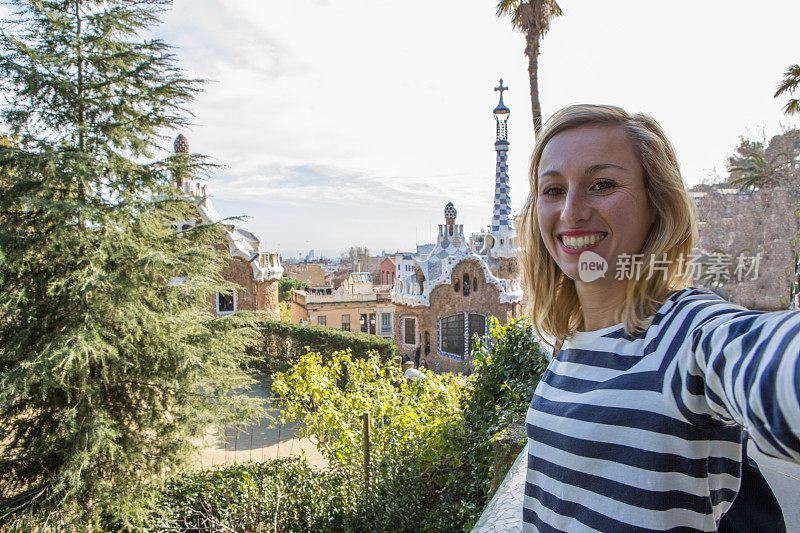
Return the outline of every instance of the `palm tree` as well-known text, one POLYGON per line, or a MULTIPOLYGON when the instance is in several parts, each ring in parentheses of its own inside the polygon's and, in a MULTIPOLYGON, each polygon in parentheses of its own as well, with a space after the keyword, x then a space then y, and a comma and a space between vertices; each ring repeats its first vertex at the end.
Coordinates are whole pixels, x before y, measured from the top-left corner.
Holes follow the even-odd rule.
POLYGON ((526 41, 525 54, 528 59, 528 66, 533 122, 536 136, 538 136, 542 124, 541 111, 538 90, 538 56, 540 52, 540 41, 549 29, 551 21, 554 17, 562 15, 562 11, 555 0, 499 0, 497 4, 496 15, 500 17, 510 14, 512 26, 525 34, 526 41))
POLYGON ((790 160, 786 153, 779 153, 774 157, 767 159, 764 155, 754 152, 749 154, 737 165, 730 168, 731 184, 737 186, 742 190, 752 190, 770 187, 778 185, 790 175, 790 160))
MULTIPOLYGON (((785 93, 792 95, 800 86, 800 64, 796 64, 789 67, 780 83, 778 85, 774 97, 778 97, 785 93)), ((800 98, 793 98, 788 101, 783 110, 787 114, 800 114, 800 98)))

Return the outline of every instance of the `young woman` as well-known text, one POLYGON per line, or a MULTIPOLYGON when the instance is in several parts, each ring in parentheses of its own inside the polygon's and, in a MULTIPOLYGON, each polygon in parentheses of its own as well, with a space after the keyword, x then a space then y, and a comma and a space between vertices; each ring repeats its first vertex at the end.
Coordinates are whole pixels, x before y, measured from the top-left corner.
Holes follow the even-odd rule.
POLYGON ((706 291, 687 287, 686 262, 698 236, 693 204, 686 191, 673 149, 658 123, 647 115, 631 115, 616 107, 579 105, 559 110, 542 129, 532 158, 530 178, 531 193, 525 205, 520 233, 523 275, 537 333, 562 344, 537 389, 528 412, 529 459, 523 510, 524 525, 528 531, 716 531, 739 491, 742 468, 742 430, 746 430, 759 448, 770 455, 800 462, 800 313, 762 313, 735 306, 706 291), (589 261, 608 265, 604 275, 586 269, 589 261))

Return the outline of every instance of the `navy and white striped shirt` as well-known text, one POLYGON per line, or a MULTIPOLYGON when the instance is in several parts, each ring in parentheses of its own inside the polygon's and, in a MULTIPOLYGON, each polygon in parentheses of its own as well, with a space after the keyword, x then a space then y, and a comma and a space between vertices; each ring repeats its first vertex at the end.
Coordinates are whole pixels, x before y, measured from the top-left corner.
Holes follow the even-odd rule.
POLYGON ((762 452, 800 463, 800 312, 757 313, 734 305, 707 291, 691 288, 676 292, 661 306, 647 330, 636 338, 626 336, 621 324, 590 332, 576 332, 553 359, 536 390, 527 415, 529 451, 523 510, 524 531, 714 531, 739 490, 741 466, 741 431, 744 427, 762 452))

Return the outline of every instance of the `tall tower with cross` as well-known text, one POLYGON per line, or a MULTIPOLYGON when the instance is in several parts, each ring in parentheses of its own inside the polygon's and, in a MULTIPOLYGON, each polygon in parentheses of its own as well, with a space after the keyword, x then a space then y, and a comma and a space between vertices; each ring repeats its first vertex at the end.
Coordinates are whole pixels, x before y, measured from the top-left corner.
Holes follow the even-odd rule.
POLYGON ((490 231, 495 240, 495 244, 508 245, 514 229, 511 219, 510 194, 507 159, 507 153, 509 148, 507 124, 510 112, 503 102, 503 92, 509 88, 502 85, 504 80, 500 79, 500 85, 493 90, 500 92, 499 103, 493 111, 496 122, 496 139, 495 143, 496 159, 495 192, 494 196, 493 215, 490 231))

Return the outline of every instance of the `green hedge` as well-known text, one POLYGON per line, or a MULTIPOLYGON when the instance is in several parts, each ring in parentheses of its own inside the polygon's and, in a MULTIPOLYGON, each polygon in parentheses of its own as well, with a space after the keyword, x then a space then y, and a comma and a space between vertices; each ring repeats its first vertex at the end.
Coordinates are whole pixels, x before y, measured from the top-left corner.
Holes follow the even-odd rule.
POLYGON ((343 490, 351 485, 340 473, 316 470, 308 466, 304 459, 295 458, 268 461, 264 463, 238 463, 206 471, 187 472, 171 479, 155 498, 155 507, 141 531, 190 531, 194 532, 217 531, 271 531, 298 532, 309 531, 334 532, 354 530, 353 522, 357 523, 359 494, 351 490, 343 490))
POLYGON ((263 319, 259 324, 261 335, 257 352, 255 356, 255 367, 262 371, 270 373, 286 371, 309 350, 319 353, 326 357, 335 351, 341 351, 349 349, 355 358, 366 358, 369 351, 377 352, 383 364, 390 362, 396 354, 396 348, 390 340, 374 335, 358 332, 351 332, 325 326, 303 325, 263 319))

